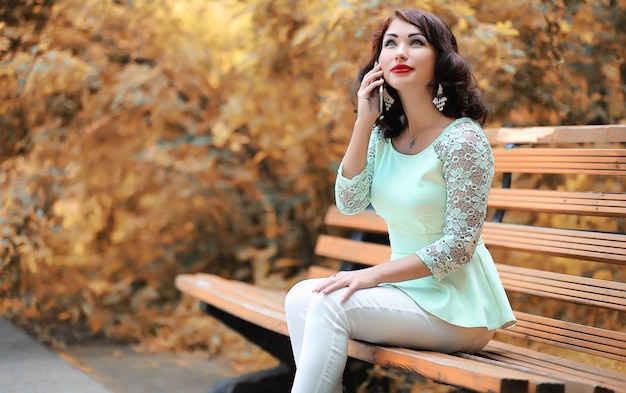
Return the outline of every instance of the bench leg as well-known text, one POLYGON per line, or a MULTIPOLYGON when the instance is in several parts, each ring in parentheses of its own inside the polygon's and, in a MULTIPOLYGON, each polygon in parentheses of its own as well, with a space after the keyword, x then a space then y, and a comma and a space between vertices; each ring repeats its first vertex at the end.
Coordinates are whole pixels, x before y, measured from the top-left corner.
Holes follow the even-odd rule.
POLYGON ((286 393, 290 390, 295 371, 295 366, 289 338, 236 317, 223 310, 200 301, 200 308, 206 313, 217 319, 274 357, 281 363, 276 367, 223 380, 210 390, 210 393, 264 393, 269 392, 286 393))

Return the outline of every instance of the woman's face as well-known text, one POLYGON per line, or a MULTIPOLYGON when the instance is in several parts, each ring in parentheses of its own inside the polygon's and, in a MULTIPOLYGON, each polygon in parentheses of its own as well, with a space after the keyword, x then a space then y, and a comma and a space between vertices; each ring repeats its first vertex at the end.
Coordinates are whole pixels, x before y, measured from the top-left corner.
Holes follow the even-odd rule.
POLYGON ((434 77, 435 52, 419 28, 400 19, 394 19, 389 26, 383 37, 382 47, 379 60, 383 70, 383 75, 385 82, 400 92, 417 89, 428 89, 434 77))

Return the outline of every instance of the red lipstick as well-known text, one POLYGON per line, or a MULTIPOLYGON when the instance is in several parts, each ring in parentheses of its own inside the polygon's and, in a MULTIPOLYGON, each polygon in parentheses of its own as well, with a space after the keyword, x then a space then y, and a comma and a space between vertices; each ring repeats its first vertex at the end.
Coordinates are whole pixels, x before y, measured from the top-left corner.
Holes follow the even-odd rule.
POLYGON ((397 64, 399 65, 395 65, 391 70, 391 72, 398 73, 405 73, 409 72, 413 70, 413 68, 408 66, 404 64, 397 64))

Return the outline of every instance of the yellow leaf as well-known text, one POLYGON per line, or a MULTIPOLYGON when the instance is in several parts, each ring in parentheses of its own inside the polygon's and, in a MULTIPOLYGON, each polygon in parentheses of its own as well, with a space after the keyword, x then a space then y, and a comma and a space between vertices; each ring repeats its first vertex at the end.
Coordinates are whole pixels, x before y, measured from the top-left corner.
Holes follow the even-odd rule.
POLYGON ((593 44, 595 40, 596 36, 596 34, 592 31, 589 30, 582 32, 580 37, 582 42, 588 44, 593 44))
POLYGON ((107 281, 101 280, 93 280, 88 283, 87 286, 96 296, 100 296, 104 294, 110 290, 111 285, 107 281))
POLYGON ((519 36, 519 31, 516 29, 512 27, 512 22, 509 20, 503 22, 499 21, 494 26, 495 30, 505 36, 519 36))
POLYGON ((469 24, 467 20, 468 19, 462 18, 458 20, 457 27, 462 33, 464 31, 468 28, 469 24))
POLYGON ((0 37, 0 51, 8 51, 8 50, 10 47, 10 41, 8 38, 4 37, 0 37))
POLYGON ((609 280, 614 280, 614 276, 612 271, 609 269, 601 269, 594 272, 593 277, 594 279, 609 280))
POLYGON ((73 247, 73 251, 75 255, 80 256, 84 254, 85 250, 85 244, 81 243, 75 243, 73 247))

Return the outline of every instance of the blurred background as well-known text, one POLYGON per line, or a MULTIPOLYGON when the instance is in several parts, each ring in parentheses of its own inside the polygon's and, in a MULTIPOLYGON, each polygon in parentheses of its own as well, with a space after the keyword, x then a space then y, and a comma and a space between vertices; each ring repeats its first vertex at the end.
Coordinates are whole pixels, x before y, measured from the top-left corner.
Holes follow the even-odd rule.
MULTIPOLYGON (((139 345, 147 351, 225 350, 224 330, 198 311, 197 302, 181 296, 174 286, 175 274, 204 271, 276 288, 287 288, 301 277, 304 268, 313 262, 313 246, 327 206, 333 203, 334 176, 355 120, 353 83, 358 67, 370 51, 370 37, 382 18, 395 8, 418 7, 433 11, 449 23, 495 115, 489 127, 625 123, 626 0, 375 1, 339 0, 311 1, 261 0, 3 0, 0 11, 0 314, 35 333, 40 340, 59 347, 70 337, 98 335, 139 345)), ((625 192, 623 184, 605 184, 599 188, 625 192)), ((624 231, 624 222, 616 222, 615 229, 624 231)), ((592 183, 603 179, 577 179, 592 183)))

